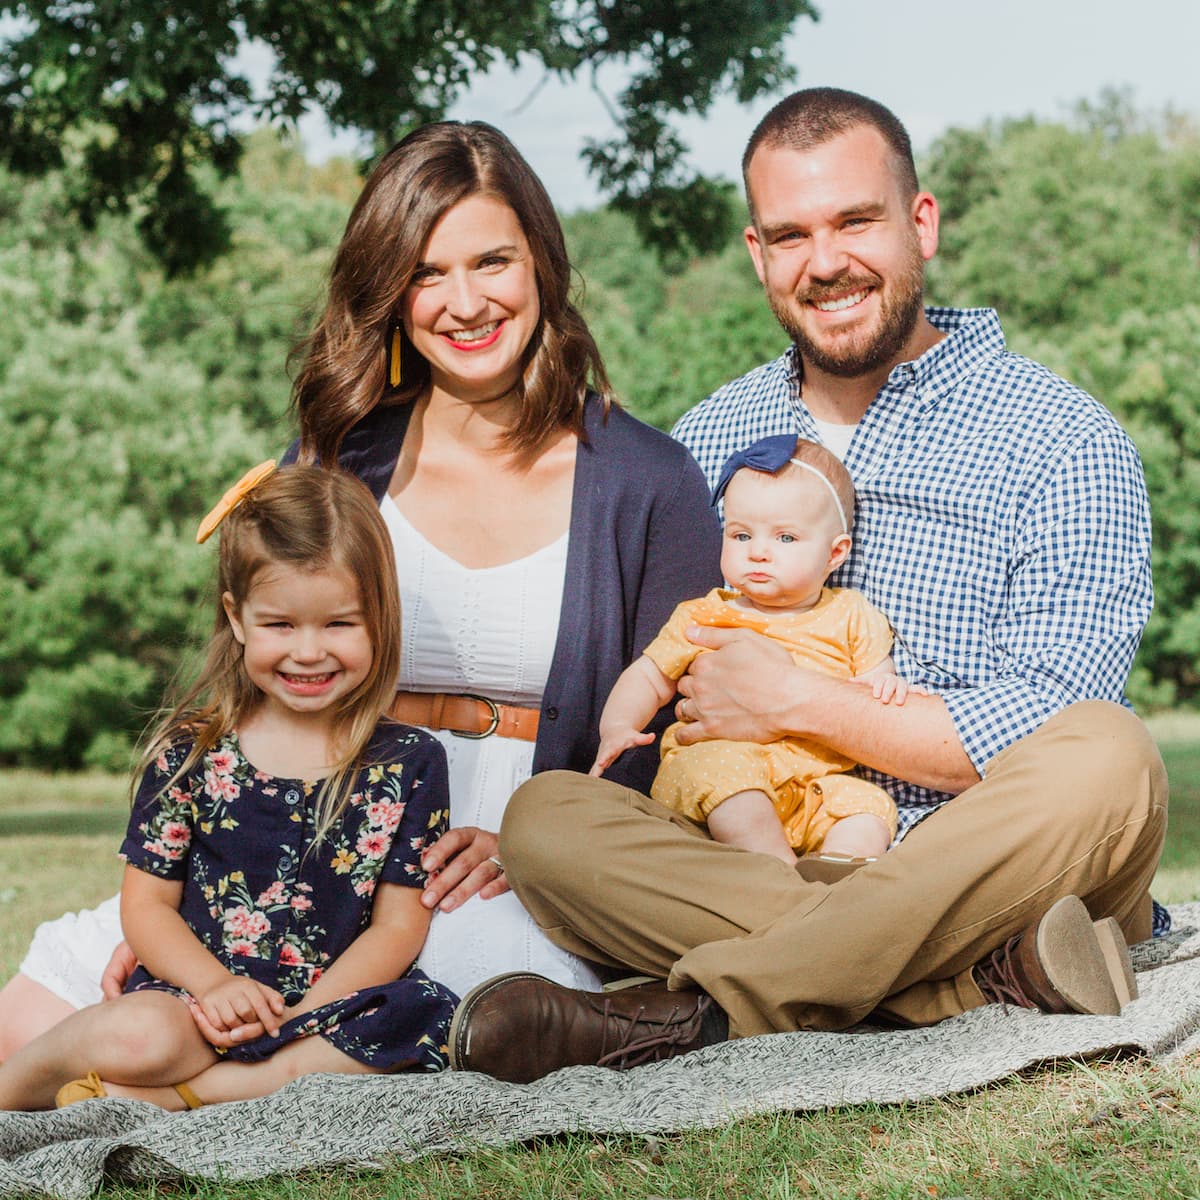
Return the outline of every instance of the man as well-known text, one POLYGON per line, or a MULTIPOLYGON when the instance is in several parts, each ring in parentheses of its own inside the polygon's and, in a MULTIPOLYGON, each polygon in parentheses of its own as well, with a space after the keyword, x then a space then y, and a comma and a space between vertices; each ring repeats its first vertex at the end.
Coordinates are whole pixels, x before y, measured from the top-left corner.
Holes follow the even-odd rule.
POLYGON ((780 649, 749 631, 694 629, 692 639, 708 649, 680 684, 681 739, 811 737, 866 765, 899 802, 903 839, 889 853, 832 883, 811 881, 779 861, 713 843, 701 828, 620 786, 558 772, 535 777, 513 797, 501 834, 501 856, 516 892, 554 940, 583 956, 666 980, 591 997, 519 973, 480 985, 461 1004, 451 1036, 454 1065, 521 1081, 574 1062, 631 1065, 733 1035, 846 1027, 867 1018, 923 1025, 995 1000, 1055 1012, 1116 1012, 1135 992, 1124 943, 1150 935, 1149 889, 1164 837, 1167 790, 1161 760, 1143 726, 1118 701, 1151 604, 1149 511, 1137 452, 1100 404, 1038 365, 1008 353, 994 312, 923 308, 923 265, 937 251, 938 204, 918 187, 907 134, 889 110, 857 94, 815 88, 786 98, 758 125, 742 162, 752 221, 745 238, 771 307, 794 342, 787 354, 724 387, 682 419, 675 431, 713 479, 727 455, 764 435, 792 433, 824 442, 844 457, 860 495, 853 553, 833 582, 858 587, 893 620, 898 673, 929 690, 899 707, 877 703, 867 689, 796 667, 780 649))

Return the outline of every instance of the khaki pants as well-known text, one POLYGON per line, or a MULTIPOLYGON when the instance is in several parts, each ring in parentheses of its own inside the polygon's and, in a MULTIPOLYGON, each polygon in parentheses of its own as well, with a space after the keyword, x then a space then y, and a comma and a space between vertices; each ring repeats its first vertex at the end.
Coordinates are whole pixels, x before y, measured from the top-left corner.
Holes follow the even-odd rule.
POLYGON ((701 826, 628 788, 564 771, 537 775, 516 792, 503 819, 500 850, 512 885, 537 922, 557 944, 584 957, 667 979, 672 987, 698 986, 712 995, 729 1016, 731 1037, 800 1029, 843 1029, 871 1015, 910 1024, 929 1024, 983 1003, 970 968, 1066 894, 1079 895, 1095 917, 1116 916, 1130 943, 1150 936, 1150 888, 1166 828, 1167 780, 1159 753, 1141 721, 1118 705, 1093 700, 1071 706, 987 763, 986 777, 921 823, 892 852, 834 885, 806 882, 780 860, 714 843, 701 826))

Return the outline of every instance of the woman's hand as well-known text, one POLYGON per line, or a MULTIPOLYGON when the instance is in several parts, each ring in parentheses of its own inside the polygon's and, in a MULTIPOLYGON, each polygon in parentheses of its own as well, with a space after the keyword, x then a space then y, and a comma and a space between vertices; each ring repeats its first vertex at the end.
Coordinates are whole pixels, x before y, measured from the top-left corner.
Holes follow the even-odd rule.
POLYGON ((138 964, 137 958, 127 941, 122 940, 115 948, 101 976, 100 985, 104 999, 111 1000, 122 995, 125 984, 138 964))
POLYGON ((509 890, 508 882, 496 857, 499 843, 497 834, 474 827, 452 828, 422 854, 421 865, 430 877, 420 901, 426 908, 449 912, 477 893, 483 899, 491 899, 509 890))

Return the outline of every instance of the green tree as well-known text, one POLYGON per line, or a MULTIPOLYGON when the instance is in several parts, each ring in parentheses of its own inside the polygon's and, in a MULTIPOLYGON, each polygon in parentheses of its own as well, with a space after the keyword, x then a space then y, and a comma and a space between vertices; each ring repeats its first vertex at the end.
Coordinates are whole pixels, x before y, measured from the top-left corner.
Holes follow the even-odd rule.
POLYGON ((771 314, 741 238, 742 221, 727 224, 727 242, 719 252, 696 258, 680 270, 664 271, 640 243, 630 221, 611 210, 568 219, 567 230, 573 259, 587 281, 582 307, 603 352, 616 393, 639 417, 666 430, 680 415, 723 383, 782 352, 788 340, 771 314))
POLYGON ((293 123, 310 103, 323 108, 335 126, 366 130, 380 150, 414 125, 440 116, 475 74, 495 63, 532 55, 551 76, 593 78, 604 64, 621 63, 632 72, 614 107, 618 134, 585 147, 586 158, 615 205, 633 213, 643 233, 667 250, 712 245, 726 221, 719 186, 687 169, 685 149, 669 124, 672 113, 706 113, 717 95, 730 92, 743 102, 778 88, 795 74, 783 56, 783 37, 800 17, 818 17, 809 0, 508 0, 482 5, 466 0, 376 0, 328 5, 279 0, 211 0, 203 4, 163 6, 154 0, 24 0, 0 7, 15 29, 0 47, 0 160, 25 173, 69 166, 68 199, 87 224, 103 213, 133 208, 142 238, 171 272, 189 271, 229 246, 230 218, 201 181, 205 165, 227 176, 238 162, 238 120, 293 123), (262 98, 230 66, 238 45, 247 38, 264 40, 277 56, 262 98))
POLYGON ((249 139, 243 172, 217 191, 232 219, 235 252, 188 281, 164 279, 127 217, 107 217, 90 233, 64 211, 62 176, 53 173, 29 188, 0 171, 0 365, 0 759, 50 766, 123 765, 137 732, 159 703, 182 659, 211 623, 211 550, 193 544, 196 522, 234 477, 251 464, 278 452, 288 441, 286 357, 304 310, 313 303, 355 187, 352 173, 313 170, 270 135, 249 139))
POLYGON ((937 142, 923 168, 922 179, 946 209, 939 255, 931 266, 930 281, 933 297, 997 307, 1009 326, 1033 332, 1114 323, 1126 310, 1167 311, 1198 292, 1194 239, 1200 224, 1200 142, 1186 121, 1139 120, 1124 114, 1111 96, 1096 106, 1081 105, 1073 123, 1019 121, 987 126, 983 131, 952 130, 937 142))

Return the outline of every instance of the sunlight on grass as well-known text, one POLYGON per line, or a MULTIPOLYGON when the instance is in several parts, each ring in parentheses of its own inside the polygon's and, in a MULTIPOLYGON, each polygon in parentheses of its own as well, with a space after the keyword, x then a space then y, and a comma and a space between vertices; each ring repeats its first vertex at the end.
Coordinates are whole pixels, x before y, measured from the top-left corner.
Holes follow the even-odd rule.
MULTIPOLYGON (((520 1145, 385 1164, 380 1172, 316 1171, 240 1184, 196 1180, 163 1188, 104 1186, 99 1200, 152 1200, 165 1194, 215 1200, 363 1200, 384 1195, 391 1200, 575 1200, 648 1196, 720 1200, 730 1197, 829 1200, 852 1197, 962 1196, 977 1200, 1091 1200, 1099 1196, 1136 1195, 1195 1197, 1200 1165, 1200 1064, 1194 1055, 1165 1065, 1135 1058, 1041 1068, 965 1095, 922 1103, 865 1106, 737 1120, 722 1128, 643 1137, 562 1135, 520 1145)), ((115 854, 126 814, 126 780, 104 775, 57 776, 28 771, 0 771, 0 973, 15 971, 37 921, 97 901, 115 892, 122 870, 115 854)), ((1172 801, 1167 846, 1153 893, 1167 904, 1200 896, 1200 717, 1153 721, 1171 779, 1172 801)))
POLYGON ((48 918, 96 904, 117 892, 123 868, 115 853, 120 840, 108 834, 82 836, 68 835, 50 838, 40 835, 0 836, 0 950, 0 977, 5 979, 16 970, 37 924, 48 918))
POLYGON ((48 773, 25 769, 0 769, 0 815, 20 810, 46 812, 90 810, 121 810, 128 806, 129 782, 124 776, 94 772, 70 773, 48 773))

